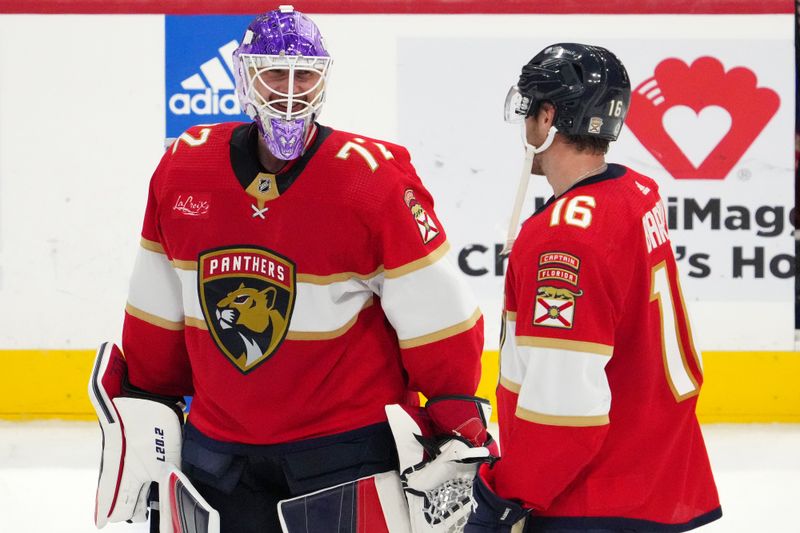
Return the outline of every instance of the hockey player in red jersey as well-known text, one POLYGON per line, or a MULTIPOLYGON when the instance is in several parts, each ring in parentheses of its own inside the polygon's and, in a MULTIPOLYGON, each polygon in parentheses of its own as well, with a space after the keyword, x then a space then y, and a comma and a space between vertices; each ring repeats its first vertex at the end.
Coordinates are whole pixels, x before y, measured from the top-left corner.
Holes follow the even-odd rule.
POLYGON ((695 348, 667 228, 665 211, 655 181, 621 165, 604 162, 608 145, 618 137, 630 102, 630 84, 623 64, 609 51, 599 47, 568 43, 548 46, 523 67, 518 84, 510 90, 506 103, 506 119, 523 122, 528 164, 523 173, 545 175, 555 194, 525 222, 510 254, 506 277, 498 402, 502 458, 491 468, 484 464, 474 487, 475 507, 466 531, 472 533, 519 531, 536 532, 626 532, 687 531, 721 517, 720 503, 694 408, 703 378, 699 353, 695 348))
MULTIPOLYGON (((429 398, 474 394, 479 380, 484 323, 478 306, 456 269, 444 258, 450 248, 432 199, 415 172, 406 149, 393 143, 331 129, 316 122, 324 100, 331 59, 314 22, 288 5, 254 19, 233 57, 240 102, 253 121, 191 127, 168 148, 151 181, 141 240, 126 310, 121 354, 109 352, 98 360, 93 382, 98 409, 112 425, 116 415, 109 399, 126 395, 194 396, 183 436, 182 471, 205 500, 218 511, 222 532, 279 531, 277 501, 398 467, 397 453, 384 409, 387 404, 415 405, 419 391, 429 398), (127 371, 127 382, 120 385, 108 371, 120 377, 127 371)), ((129 518, 115 508, 143 495, 125 486, 122 473, 98 487, 98 523, 129 518)), ((104 455, 105 469, 114 461, 104 455)))

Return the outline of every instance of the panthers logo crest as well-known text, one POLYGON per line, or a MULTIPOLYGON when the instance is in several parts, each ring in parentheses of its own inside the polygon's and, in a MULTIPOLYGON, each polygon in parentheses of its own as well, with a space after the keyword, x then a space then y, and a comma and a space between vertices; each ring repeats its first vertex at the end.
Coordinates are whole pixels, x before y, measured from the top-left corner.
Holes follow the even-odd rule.
POLYGON ((254 247, 237 247, 213 250, 201 253, 199 261, 199 287, 202 307, 208 329, 219 349, 241 372, 248 373, 275 353, 287 334, 295 296, 295 267, 291 261, 268 250, 254 247))

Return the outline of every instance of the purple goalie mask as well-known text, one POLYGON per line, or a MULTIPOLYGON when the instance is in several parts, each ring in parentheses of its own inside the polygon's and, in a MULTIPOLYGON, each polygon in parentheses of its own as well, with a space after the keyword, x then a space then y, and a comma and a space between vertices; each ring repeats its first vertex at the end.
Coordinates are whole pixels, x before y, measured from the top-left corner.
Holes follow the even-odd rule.
POLYGON ((242 109, 256 122, 267 147, 274 156, 286 160, 296 159, 303 154, 314 120, 318 117, 324 102, 326 78, 331 61, 318 28, 310 18, 288 6, 282 7, 259 16, 250 24, 241 43, 233 55, 235 69, 237 92, 242 109))
POLYGON ((262 118, 258 117, 256 120, 260 133, 264 138, 271 153, 276 157, 280 159, 289 160, 295 159, 302 155, 306 138, 306 128, 307 124, 304 119, 298 119, 290 121, 276 118, 267 118, 268 127, 264 127, 262 118))

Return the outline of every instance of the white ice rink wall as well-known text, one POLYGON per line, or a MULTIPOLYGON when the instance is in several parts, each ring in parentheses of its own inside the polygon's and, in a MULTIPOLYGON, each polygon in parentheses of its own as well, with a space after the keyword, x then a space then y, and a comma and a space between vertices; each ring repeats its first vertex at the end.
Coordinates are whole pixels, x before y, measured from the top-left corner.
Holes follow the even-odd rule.
MULTIPOLYGON (((630 117, 609 157, 657 179, 664 197, 697 343, 706 358, 707 384, 700 406, 707 420, 800 420, 800 356, 794 352, 794 128, 795 106, 793 2, 780 0, 672 2, 603 2, 604 7, 468 1, 454 8, 449 2, 388 2, 380 6, 359 2, 295 2, 319 24, 335 61, 322 123, 407 145, 421 177, 432 192, 453 246, 452 258, 479 297, 486 320, 486 369, 482 392, 493 394, 503 269, 496 252, 505 235, 522 153, 518 130, 502 122, 502 99, 524 63, 546 44, 567 41, 589 42, 610 48, 626 63, 635 92, 630 117)), ((159 2, 76 2, 65 15, 63 2, 0 2, 0 365, 0 416, 85 416, 90 410, 83 391, 92 349, 102 340, 119 338, 128 280, 137 245, 149 178, 175 125, 225 120, 225 112, 212 117, 202 109, 231 105, 225 53, 245 28, 235 15, 204 18, 164 13, 159 2)), ((192 13, 250 13, 254 7, 244 2, 194 2, 192 13)), ((551 193, 542 177, 533 177, 528 212, 551 193)))

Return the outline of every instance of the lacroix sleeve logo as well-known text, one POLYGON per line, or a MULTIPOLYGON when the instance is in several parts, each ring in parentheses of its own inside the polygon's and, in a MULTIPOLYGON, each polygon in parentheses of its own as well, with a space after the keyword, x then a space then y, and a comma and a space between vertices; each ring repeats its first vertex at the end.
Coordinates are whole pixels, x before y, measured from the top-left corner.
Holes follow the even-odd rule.
POLYGON ((755 72, 745 67, 736 67, 726 72, 722 63, 714 57, 700 57, 690 65, 679 59, 669 58, 659 63, 652 77, 643 81, 633 90, 627 125, 642 144, 675 179, 724 179, 744 154, 778 110, 780 103, 779 95, 770 88, 759 87, 755 72))

